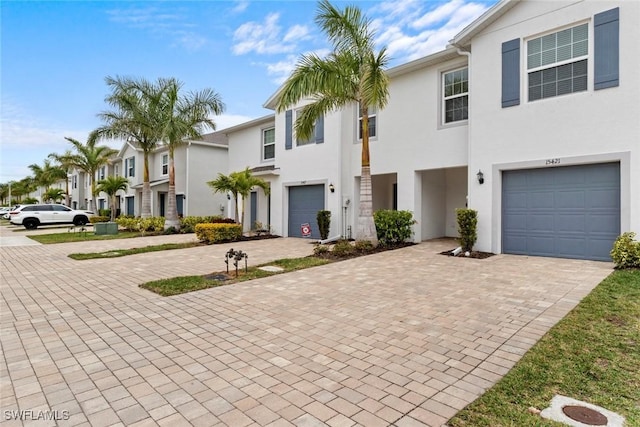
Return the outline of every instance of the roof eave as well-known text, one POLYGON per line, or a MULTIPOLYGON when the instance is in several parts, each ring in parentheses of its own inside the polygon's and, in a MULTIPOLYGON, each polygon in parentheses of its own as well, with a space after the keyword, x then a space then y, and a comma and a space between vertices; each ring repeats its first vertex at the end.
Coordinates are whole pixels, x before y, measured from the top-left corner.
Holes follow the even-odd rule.
POLYGON ((522 0, 501 0, 486 11, 478 18, 456 35, 449 43, 454 46, 459 47, 467 46, 471 41, 472 38, 498 19, 522 0))

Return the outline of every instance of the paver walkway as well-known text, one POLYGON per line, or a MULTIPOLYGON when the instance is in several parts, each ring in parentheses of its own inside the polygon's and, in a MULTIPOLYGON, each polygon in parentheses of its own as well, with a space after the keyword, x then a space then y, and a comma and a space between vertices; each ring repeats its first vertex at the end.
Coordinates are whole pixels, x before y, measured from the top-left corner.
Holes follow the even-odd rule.
MULTIPOLYGON (((506 373, 525 351, 612 270, 608 263, 499 255, 485 260, 456 259, 436 254, 452 245, 448 242, 428 242, 408 248, 273 277, 167 298, 139 289, 138 284, 153 279, 222 270, 224 253, 231 245, 212 246, 77 262, 66 257, 67 253, 137 246, 194 238, 189 236, 165 236, 85 243, 2 248, 0 390, 3 425, 180 426, 248 425, 345 426, 440 426, 506 373), (65 419, 54 421, 8 420, 20 409, 24 418, 51 414, 65 419)), ((301 256, 310 253, 313 247, 301 239, 277 239, 232 245, 249 253, 252 264, 288 256, 301 256)))

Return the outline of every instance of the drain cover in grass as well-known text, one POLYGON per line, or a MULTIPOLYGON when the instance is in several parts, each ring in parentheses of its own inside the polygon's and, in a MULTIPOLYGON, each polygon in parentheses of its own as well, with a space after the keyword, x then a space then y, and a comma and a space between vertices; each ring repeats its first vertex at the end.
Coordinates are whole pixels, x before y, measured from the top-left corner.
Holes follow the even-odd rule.
POLYGON ((623 427, 625 419, 620 415, 595 405, 584 402, 564 396, 556 395, 551 402, 551 406, 543 410, 540 414, 541 417, 562 423, 570 426, 579 427, 590 426, 623 427))

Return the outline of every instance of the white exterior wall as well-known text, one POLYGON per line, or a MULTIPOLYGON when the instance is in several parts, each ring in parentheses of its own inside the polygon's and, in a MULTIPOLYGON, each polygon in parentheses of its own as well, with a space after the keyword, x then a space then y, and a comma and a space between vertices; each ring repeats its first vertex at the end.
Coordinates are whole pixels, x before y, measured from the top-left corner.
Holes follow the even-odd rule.
POLYGON ((504 16, 472 39, 470 118, 469 206, 479 212, 477 249, 497 253, 501 252, 501 170, 546 167, 546 159, 559 159, 560 166, 611 161, 621 161, 621 231, 640 231, 640 109, 638 101, 640 94, 640 81, 637 77, 640 61, 637 42, 640 38, 640 27, 637 19, 640 14, 640 3, 633 1, 619 1, 597 2, 586 1, 571 4, 563 2, 525 2, 517 4, 504 16), (589 22, 589 66, 587 91, 530 102, 527 101, 526 63, 524 57, 526 38, 583 22, 589 22), (593 91, 593 15, 620 6, 620 86, 593 91), (501 44, 516 38, 524 39, 521 46, 520 105, 501 109, 501 44), (480 186, 474 176, 480 168, 485 176, 485 184, 480 186))
MULTIPOLYGON (((226 195, 218 193, 214 194, 212 189, 206 183, 216 178, 219 173, 226 174, 228 169, 228 153, 227 148, 219 147, 196 143, 191 143, 184 148, 184 163, 180 164, 183 169, 186 164, 186 175, 182 185, 185 185, 183 192, 186 196, 186 200, 184 200, 185 216, 227 215, 227 200, 226 195), (222 212, 220 206, 226 207, 222 212)), ((176 194, 182 194, 178 189, 178 183, 176 183, 176 194)))

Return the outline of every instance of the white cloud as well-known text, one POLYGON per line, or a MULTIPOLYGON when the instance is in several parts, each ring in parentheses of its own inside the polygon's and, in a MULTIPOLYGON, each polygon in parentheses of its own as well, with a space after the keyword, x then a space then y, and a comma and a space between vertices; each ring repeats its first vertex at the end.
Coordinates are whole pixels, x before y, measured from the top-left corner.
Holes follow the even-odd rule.
POLYGON ((228 128, 254 119, 254 117, 250 117, 242 115, 232 114, 224 114, 222 115, 213 117, 213 120, 216 124, 216 131, 228 128))
MULTIPOLYGON (((286 56, 283 60, 271 63, 257 63, 257 64, 265 67, 268 75, 271 77, 271 81, 278 85, 280 85, 286 81, 294 69, 298 61, 299 57, 291 54, 286 56)), ((330 53, 330 49, 321 49, 305 53, 305 55, 314 54, 322 58, 330 53)))
POLYGON ((276 54, 293 52, 296 48, 299 41, 308 38, 309 31, 306 26, 296 25, 292 27, 282 36, 282 28, 278 23, 280 15, 277 13, 271 13, 267 15, 262 23, 252 21, 245 23, 238 27, 234 33, 233 38, 235 43, 232 48, 233 53, 237 55, 243 55, 252 52, 260 54, 276 54))
POLYGON ((425 28, 447 20, 464 4, 463 0, 452 0, 452 1, 445 3, 438 7, 428 12, 412 23, 411 27, 418 29, 425 28))
POLYGON ((235 5, 231 10, 232 13, 236 13, 238 14, 243 12, 247 9, 249 5, 249 1, 243 0, 235 0, 234 3, 235 5))

